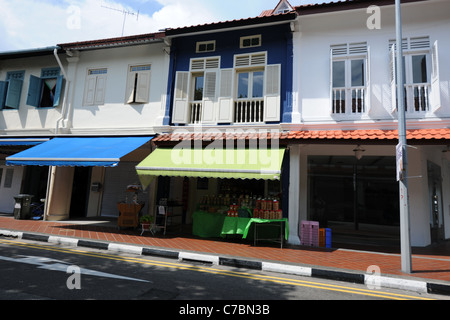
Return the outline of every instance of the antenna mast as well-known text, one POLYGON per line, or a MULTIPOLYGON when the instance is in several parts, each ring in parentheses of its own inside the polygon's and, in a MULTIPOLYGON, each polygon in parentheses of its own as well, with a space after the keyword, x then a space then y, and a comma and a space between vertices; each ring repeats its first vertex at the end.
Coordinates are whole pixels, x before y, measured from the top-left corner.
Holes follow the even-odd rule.
POLYGON ((122 13, 124 18, 123 19, 122 32, 122 36, 123 38, 125 25, 127 15, 129 15, 136 16, 136 20, 138 21, 139 15, 139 10, 137 13, 133 12, 123 9, 119 9, 106 6, 103 5, 100 7, 104 8, 120 12, 122 13))

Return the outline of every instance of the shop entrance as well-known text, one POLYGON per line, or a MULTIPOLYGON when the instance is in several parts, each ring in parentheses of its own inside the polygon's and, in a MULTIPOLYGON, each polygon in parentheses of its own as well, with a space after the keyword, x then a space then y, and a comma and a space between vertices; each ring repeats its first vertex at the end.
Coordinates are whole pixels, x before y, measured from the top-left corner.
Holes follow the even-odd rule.
POLYGON ((70 211, 70 218, 78 217, 86 217, 87 211, 87 204, 89 199, 90 183, 90 179, 92 171, 92 168, 88 167, 75 167, 71 200, 70 211))
POLYGON ((321 228, 326 227, 331 228, 333 233, 333 242, 380 245, 399 245, 399 197, 398 184, 395 177, 395 158, 383 156, 365 156, 359 160, 350 156, 309 156, 308 161, 308 220, 319 221, 321 228))
POLYGON ((23 184, 24 186, 23 193, 33 195, 32 201, 38 203, 39 203, 41 199, 45 199, 46 197, 47 187, 49 168, 48 166, 27 166, 26 168, 25 179, 23 184))

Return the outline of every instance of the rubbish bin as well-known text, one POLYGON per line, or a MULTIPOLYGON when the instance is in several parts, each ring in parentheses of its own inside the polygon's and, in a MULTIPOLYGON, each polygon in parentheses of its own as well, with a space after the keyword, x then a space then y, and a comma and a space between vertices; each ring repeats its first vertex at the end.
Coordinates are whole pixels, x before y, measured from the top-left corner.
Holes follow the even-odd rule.
POLYGON ((25 219, 29 219, 31 216, 30 207, 31 203, 32 195, 24 194, 20 194, 14 197, 15 201, 14 212, 14 218, 20 220, 25 219))

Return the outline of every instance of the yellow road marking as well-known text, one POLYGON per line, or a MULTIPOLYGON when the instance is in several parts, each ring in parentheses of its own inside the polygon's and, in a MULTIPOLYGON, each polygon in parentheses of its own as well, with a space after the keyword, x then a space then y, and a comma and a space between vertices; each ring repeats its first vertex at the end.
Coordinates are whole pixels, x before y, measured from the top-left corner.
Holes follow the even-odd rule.
POLYGON ((16 241, 17 240, 0 240, 0 244, 4 244, 24 247, 63 253, 67 253, 112 260, 135 263, 146 265, 183 270, 194 271, 243 278, 254 280, 306 287, 332 291, 343 292, 354 294, 391 299, 402 300, 409 299, 432 300, 428 298, 384 292, 377 292, 372 290, 349 287, 295 279, 290 279, 264 275, 260 275, 243 272, 228 271, 211 267, 201 267, 178 263, 156 261, 135 257, 125 257, 111 254, 85 251, 84 250, 53 247, 16 241))

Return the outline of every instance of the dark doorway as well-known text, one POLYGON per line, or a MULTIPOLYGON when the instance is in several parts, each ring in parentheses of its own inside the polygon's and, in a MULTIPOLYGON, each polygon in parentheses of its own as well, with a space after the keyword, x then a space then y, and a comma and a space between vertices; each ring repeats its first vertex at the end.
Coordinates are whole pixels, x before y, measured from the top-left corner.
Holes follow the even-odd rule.
POLYGON ((27 194, 33 195, 32 202, 40 203, 41 199, 45 199, 46 197, 48 177, 49 167, 45 166, 27 166, 24 180, 22 193, 27 194))
POLYGON ((92 169, 89 167, 75 167, 75 171, 74 176, 72 193, 70 211, 70 218, 79 217, 86 217, 87 213, 87 207, 89 196, 90 185, 90 181, 92 169))
POLYGON ((385 243, 397 245, 399 238, 399 193, 395 170, 395 158, 383 156, 365 156, 358 161, 356 157, 338 156, 309 156, 308 161, 308 220, 319 221, 320 227, 331 228, 335 236, 343 241, 378 244, 385 243))

